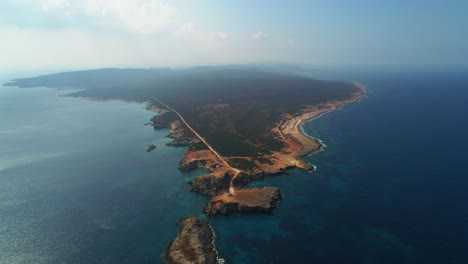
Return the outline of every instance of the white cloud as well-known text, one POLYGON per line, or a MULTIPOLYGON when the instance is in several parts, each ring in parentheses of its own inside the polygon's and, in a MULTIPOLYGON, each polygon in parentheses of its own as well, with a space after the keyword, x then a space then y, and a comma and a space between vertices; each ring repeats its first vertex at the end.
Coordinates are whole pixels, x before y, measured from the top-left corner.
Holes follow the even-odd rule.
POLYGON ((229 37, 229 35, 225 32, 209 32, 209 35, 212 40, 222 41, 226 41, 229 37))
MULTIPOLYGON (((217 28, 203 28, 194 21, 185 19, 177 7, 158 0, 42 0, 14 0, 25 8, 30 8, 37 19, 51 17, 50 23, 27 26, 21 25, 0 25, 0 35, 5 36, 0 43, 0 50, 8 51, 0 54, 0 69, 81 67, 79 68, 111 67, 143 67, 161 65, 212 64, 261 61, 291 59, 287 47, 280 47, 279 42, 272 37, 269 41, 269 45, 261 48, 247 39, 237 39, 229 41, 232 37, 229 33, 217 28), (135 32, 130 38, 128 32, 135 32), (63 16, 70 13, 69 17, 63 16)), ((271 38, 265 32, 259 31, 252 36, 256 39, 271 38)))
POLYGON ((259 31, 255 33, 254 33, 252 37, 256 40, 258 41, 261 40, 266 39, 264 38, 268 37, 268 34, 264 32, 260 31, 259 31))
POLYGON ((189 38, 193 41, 208 41, 206 40, 213 42, 223 42, 229 39, 229 34, 225 32, 221 31, 205 31, 201 30, 192 22, 187 22, 180 26, 178 30, 174 32, 174 36, 180 37, 185 39, 189 38))
POLYGON ((58 9, 66 7, 70 5, 70 1, 68 0, 34 0, 35 4, 40 6, 40 8, 44 11, 46 11, 58 9))
POLYGON ((76 29, 85 27, 89 30, 98 28, 106 30, 109 29, 125 29, 131 32, 149 35, 163 33, 170 33, 176 36, 187 38, 192 38, 218 42, 224 42, 229 38, 229 34, 223 31, 212 31, 199 29, 194 22, 181 23, 183 18, 177 6, 158 0, 28 0, 19 0, 25 8, 32 4, 32 6, 44 12, 45 15, 68 19, 72 17, 78 26, 75 26, 76 29))
POLYGON ((227 34, 220 32, 199 32, 189 35, 169 35, 163 38, 147 35, 136 35, 130 39, 125 35, 114 34, 110 32, 98 32, 60 28, 53 29, 6 27, 0 25, 0 35, 5 37, 0 43, 0 49, 7 52, 0 52, 0 70, 36 68, 71 68, 128 67, 142 67, 196 64, 216 64, 239 61, 241 57, 240 51, 230 44, 209 39, 213 37, 222 40, 227 38, 227 34))
POLYGON ((174 5, 158 0, 17 0, 19 5, 26 9, 38 9, 44 12, 46 16, 67 17, 75 17, 78 23, 84 22, 80 20, 85 20, 86 24, 104 26, 113 26, 119 28, 126 28, 132 32, 148 34, 166 32, 173 29, 179 21, 180 15, 179 9, 174 5))
POLYGON ((134 31, 149 34, 167 30, 177 22, 179 14, 179 10, 175 6, 157 1, 153 0, 149 1, 111 0, 87 0, 85 6, 85 13, 90 16, 105 19, 111 19, 125 26, 134 31))
POLYGON ((196 28, 193 22, 186 22, 188 23, 184 23, 179 29, 181 32, 186 33, 192 33, 196 31, 196 28))

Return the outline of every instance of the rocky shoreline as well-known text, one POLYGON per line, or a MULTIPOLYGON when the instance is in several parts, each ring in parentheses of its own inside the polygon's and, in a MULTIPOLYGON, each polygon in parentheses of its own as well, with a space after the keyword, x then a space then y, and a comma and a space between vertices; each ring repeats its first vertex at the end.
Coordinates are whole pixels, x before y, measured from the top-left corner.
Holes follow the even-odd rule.
MULTIPOLYGON (((331 102, 311 107, 293 115, 284 115, 278 125, 268 133, 287 144, 281 151, 272 151, 270 155, 256 158, 242 157, 244 161, 249 161, 255 164, 254 168, 248 170, 240 168, 236 174, 229 168, 200 141, 172 112, 165 112, 152 118, 152 124, 155 129, 170 128, 169 137, 173 140, 166 145, 175 146, 189 146, 179 164, 179 170, 186 172, 200 168, 206 169, 209 173, 190 181, 192 191, 213 197, 228 192, 230 185, 236 189, 242 189, 252 182, 269 176, 283 173, 292 167, 310 171, 314 170, 314 166, 301 159, 307 155, 321 149, 322 145, 319 140, 304 134, 300 127, 303 123, 324 113, 335 109, 341 105, 357 101, 362 97, 366 90, 363 86, 353 83, 360 90, 347 100, 331 102)), ((224 157, 232 167, 237 167, 231 163, 232 158, 224 157)))
MULTIPOLYGON (((173 140, 166 145, 175 146, 189 146, 179 164, 179 170, 186 172, 200 168, 206 169, 208 174, 197 177, 190 182, 191 191, 210 196, 209 202, 202 211, 209 216, 226 216, 242 214, 262 213, 272 214, 283 197, 279 188, 271 187, 244 189, 250 183, 273 175, 285 173, 288 169, 297 168, 309 171, 314 170, 314 166, 301 159, 305 156, 319 150, 322 146, 320 141, 303 133, 300 126, 306 121, 321 115, 325 112, 333 110, 342 105, 360 100, 366 91, 365 87, 357 83, 353 83, 359 90, 351 98, 341 101, 336 101, 311 107, 293 115, 284 115, 278 125, 269 132, 274 137, 284 142, 286 146, 281 151, 273 151, 270 155, 256 158, 243 157, 241 159, 254 163, 256 168, 248 169, 234 169, 230 166, 231 159, 226 156, 224 161, 210 150, 171 112, 165 112, 152 118, 152 124, 155 129, 170 128, 169 136, 173 140)), ((201 243, 209 243, 206 238, 210 238, 205 227, 206 223, 199 222, 196 218, 190 217, 179 220, 178 224, 182 229, 177 238, 167 248, 164 259, 169 263, 217 263, 205 260, 203 256, 197 254, 206 254, 202 249, 207 246, 201 243), (184 241, 189 241, 187 237, 192 237, 191 241, 198 246, 199 251, 188 251, 196 254, 188 261, 180 245, 184 241), (197 223, 195 228, 193 223, 197 223), (193 238, 198 236, 198 240, 193 238), (202 260, 206 262, 196 262, 202 260)), ((209 254, 210 261, 214 261, 213 256, 209 254)))
POLYGON ((239 214, 262 213, 272 214, 277 207, 283 196, 279 189, 275 187, 263 187, 265 188, 243 189, 237 190, 233 193, 226 193, 213 197, 205 207, 204 209, 204 213, 211 216, 222 215, 229 216, 239 214))
MULTIPOLYGON (((271 213, 277 206, 269 206, 265 203, 258 203, 263 206, 247 206, 248 210, 238 210, 246 204, 246 196, 234 195, 251 183, 272 175, 280 174, 292 168, 297 168, 312 171, 316 168, 301 158, 315 151, 320 150, 322 146, 319 140, 304 134, 300 127, 303 123, 324 113, 335 109, 341 105, 357 101, 365 94, 366 90, 361 84, 353 83, 360 90, 347 100, 330 102, 307 108, 300 112, 293 115, 285 114, 277 126, 270 131, 271 135, 284 142, 286 146, 281 151, 272 151, 269 155, 256 158, 242 157, 246 161, 254 163, 255 167, 251 169, 237 169, 233 171, 234 164, 228 165, 204 145, 186 126, 174 112, 168 111, 162 111, 151 119, 152 125, 155 129, 170 128, 168 137, 173 139, 166 145, 175 146, 189 146, 179 164, 179 170, 186 172, 200 168, 206 169, 209 173, 196 178, 190 182, 191 191, 210 196, 209 203, 204 212, 210 215, 229 215, 250 212, 271 213), (221 197, 229 197, 222 203, 225 209, 219 210, 206 209, 215 207, 209 205, 219 204, 221 197), (242 197, 244 201, 237 201, 242 197)), ((255 204, 264 194, 260 189, 250 189, 248 199, 252 199, 251 203, 255 204)), ((271 200, 272 204, 279 199, 275 196, 267 195, 271 200)), ((225 157, 228 163, 231 163, 233 158, 225 157)))
MULTIPOLYGON (((68 95, 94 100, 104 101, 113 99, 146 103, 146 109, 159 113, 148 124, 157 129, 168 128, 170 141, 166 145, 187 148, 179 166, 180 171, 190 171, 199 168, 207 169, 208 173, 190 181, 191 191, 209 196, 209 200, 202 212, 209 216, 218 216, 257 213, 272 214, 283 197, 279 188, 271 187, 246 189, 250 183, 278 174, 284 174, 288 169, 295 168, 311 171, 316 167, 301 159, 306 155, 322 149, 322 142, 305 134, 300 127, 304 122, 343 105, 361 100, 367 89, 356 82, 350 83, 322 81, 264 71, 215 69, 210 67, 199 67, 190 70, 164 70, 172 73, 160 75, 161 70, 105 69, 90 71, 70 72, 15 80, 7 85, 23 87, 77 87, 84 90, 68 95), (111 80, 113 84, 109 87, 109 78, 122 75, 122 79, 111 80), (237 88, 225 93, 224 84, 237 88), (149 78, 147 82, 141 83, 142 77, 149 78), (117 84, 119 89, 108 89, 117 84), (205 74, 211 78, 199 78, 205 74), (333 92, 327 88, 336 88, 333 92)), ((168 245, 163 257, 167 263, 220 263, 214 244, 215 235, 208 222, 192 217, 186 217, 179 220, 177 224, 181 229, 177 238, 168 245)), ((150 144, 146 150, 150 152, 156 150, 156 145, 150 144)))
POLYGON ((181 229, 176 239, 169 243, 162 257, 166 263, 173 264, 212 264, 223 263, 223 260, 219 257, 214 244, 215 238, 216 237, 213 230, 208 222, 194 217, 184 217, 177 222, 177 226, 181 229))

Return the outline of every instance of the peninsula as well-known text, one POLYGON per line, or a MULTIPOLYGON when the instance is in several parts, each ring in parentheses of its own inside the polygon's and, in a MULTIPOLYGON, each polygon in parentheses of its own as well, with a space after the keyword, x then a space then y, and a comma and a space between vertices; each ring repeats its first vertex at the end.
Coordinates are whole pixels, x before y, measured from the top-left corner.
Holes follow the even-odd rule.
MULTIPOLYGON (((321 145, 319 141, 302 133, 300 127, 303 122, 345 104, 358 101, 367 90, 356 82, 323 81, 297 75, 279 73, 243 66, 227 66, 222 67, 198 67, 187 69, 106 69, 63 73, 15 80, 7 85, 23 87, 34 87, 41 86, 62 88, 66 87, 83 89, 68 95, 105 100, 119 99, 147 103, 148 108, 159 112, 150 120, 155 129, 169 128, 169 135, 173 140, 168 144, 174 146, 188 146, 179 165, 179 170, 188 171, 204 167, 208 173, 191 181, 191 190, 210 197, 203 211, 209 216, 254 213, 273 213, 283 196, 277 187, 249 188, 249 184, 269 176, 283 173, 290 168, 313 170, 314 166, 304 161, 302 157, 320 149, 321 145)), ((191 263, 213 263, 199 256, 203 250, 190 251, 190 256, 181 257, 183 247, 194 248, 200 240, 182 238, 187 236, 187 232, 192 234, 207 233, 205 226, 210 224, 198 222, 191 217, 178 222, 182 229, 177 239, 173 241, 164 255, 169 263, 189 263, 177 259, 205 260, 191 263), (189 228, 195 224, 199 228, 189 228)))

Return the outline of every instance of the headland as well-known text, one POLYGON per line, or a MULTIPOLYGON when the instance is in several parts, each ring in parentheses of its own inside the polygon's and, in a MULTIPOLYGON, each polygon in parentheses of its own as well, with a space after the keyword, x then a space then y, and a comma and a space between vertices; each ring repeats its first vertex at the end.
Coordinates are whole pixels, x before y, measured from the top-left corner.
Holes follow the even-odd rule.
MULTIPOLYGON (((288 169, 297 168, 310 171, 316 168, 301 158, 322 148, 320 141, 302 133, 301 126, 304 122, 348 103, 357 102, 367 91, 362 85, 352 82, 322 81, 296 75, 286 75, 249 68, 215 67, 198 67, 184 70, 158 69, 141 70, 109 69, 65 73, 15 80, 8 85, 23 87, 71 87, 83 90, 68 95, 103 100, 117 99, 147 103, 147 109, 160 112, 150 120, 154 129, 169 129, 168 136, 173 139, 167 145, 188 147, 179 165, 179 170, 188 171, 203 168, 208 173, 190 181, 192 191, 209 196, 209 201, 202 211, 209 216, 232 215, 259 213, 272 214, 283 197, 278 187, 249 188, 249 184, 269 176, 284 174, 288 169)), ((182 229, 177 238, 170 243, 163 258, 169 263, 215 263, 216 258, 211 247, 214 235, 208 223, 189 216, 177 222, 182 229)))

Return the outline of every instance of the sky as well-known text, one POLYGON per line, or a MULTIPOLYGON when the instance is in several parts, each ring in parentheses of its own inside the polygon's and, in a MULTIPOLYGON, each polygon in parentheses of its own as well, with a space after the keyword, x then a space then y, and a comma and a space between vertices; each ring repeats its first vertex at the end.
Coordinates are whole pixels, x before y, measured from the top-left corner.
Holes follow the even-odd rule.
POLYGON ((395 0, 391 1, 349 0, 298 0, 292 1, 260 0, 32 0, 0 0, 0 70, 23 69, 175 66, 245 63, 282 63, 324 65, 402 65, 451 65, 468 64, 468 1, 447 0, 443 1, 431 0, 395 0))

